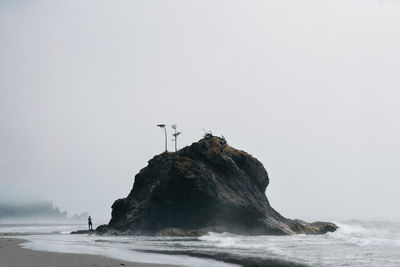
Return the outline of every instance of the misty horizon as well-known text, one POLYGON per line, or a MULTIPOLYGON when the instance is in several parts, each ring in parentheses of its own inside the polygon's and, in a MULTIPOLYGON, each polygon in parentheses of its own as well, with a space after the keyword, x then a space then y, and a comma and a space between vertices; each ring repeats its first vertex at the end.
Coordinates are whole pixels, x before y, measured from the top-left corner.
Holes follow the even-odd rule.
MULTIPOLYGON (((153 156, 164 152, 164 136, 157 124, 176 124, 182 133, 178 139, 178 150, 201 139, 205 129, 219 136, 224 135, 231 146, 250 153, 265 166, 270 178, 266 193, 272 207, 286 217, 313 220, 335 220, 385 218, 399 218, 399 177, 400 125, 396 117, 400 112, 399 70, 400 66, 400 2, 369 0, 361 1, 257 1, 245 4, 240 1, 176 1, 121 2, 111 5, 109 1, 84 2, 78 1, 59 2, 45 1, 0 1, 0 202, 52 201, 56 206, 70 214, 88 212, 97 221, 109 221, 111 214, 111 206, 115 200, 126 197, 132 188, 135 176, 153 156)), ((173 152, 172 129, 168 125, 168 147, 173 152)))
POLYGON ((76 214, 70 215, 67 211, 63 210, 56 206, 50 201, 30 201, 22 202, 21 200, 13 201, 6 201, 0 202, 0 223, 14 223, 18 222, 29 223, 55 223, 53 222, 62 223, 85 223, 89 215, 86 211, 80 214, 76 214))

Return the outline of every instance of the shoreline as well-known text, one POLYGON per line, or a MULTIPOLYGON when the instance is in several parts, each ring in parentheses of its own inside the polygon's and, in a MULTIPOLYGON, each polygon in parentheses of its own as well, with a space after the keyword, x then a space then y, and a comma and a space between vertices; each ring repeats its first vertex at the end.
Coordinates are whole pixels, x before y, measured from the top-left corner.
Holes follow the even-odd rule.
POLYGON ((26 249, 21 247, 19 244, 30 241, 20 238, 14 238, 6 236, 0 236, 0 266, 5 267, 31 267, 54 266, 60 267, 81 266, 83 267, 88 266, 95 266, 106 267, 117 266, 140 267, 176 267, 179 265, 163 264, 142 263, 136 262, 129 262, 110 258, 99 255, 78 254, 42 251, 26 249))
MULTIPOLYGON (((48 266, 67 267, 71 266, 78 267, 92 267, 96 266, 103 267, 121 266, 138 267, 178 267, 183 265, 156 263, 149 263, 120 260, 116 258, 108 257, 101 255, 85 254, 65 252, 55 252, 31 249, 22 247, 21 244, 30 241, 23 238, 23 233, 19 236, 9 233, 0 233, 0 267, 37 267, 48 266)), ((257 257, 242 257, 227 253, 210 253, 190 250, 185 252, 161 251, 156 252, 156 254, 183 256, 187 256, 202 259, 212 260, 234 266, 253 267, 306 267, 307 265, 286 260, 272 259, 265 259, 257 257)), ((142 249, 136 251, 147 253, 155 253, 154 251, 142 249)), ((203 265, 206 266, 213 266, 211 265, 203 265)))

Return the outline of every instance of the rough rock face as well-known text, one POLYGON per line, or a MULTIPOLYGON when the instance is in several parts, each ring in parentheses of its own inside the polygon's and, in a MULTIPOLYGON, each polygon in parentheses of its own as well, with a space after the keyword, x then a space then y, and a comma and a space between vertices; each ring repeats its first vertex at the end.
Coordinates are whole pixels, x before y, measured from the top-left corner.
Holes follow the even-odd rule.
POLYGON ((100 226, 96 231, 103 233, 176 235, 200 235, 209 231, 220 232, 227 232, 250 235, 273 234, 277 235, 301 233, 310 234, 320 234, 335 231, 337 226, 332 223, 317 222, 311 224, 296 220, 291 220, 282 216, 271 207, 265 194, 265 190, 269 183, 268 175, 262 164, 255 158, 243 151, 237 150, 226 144, 225 139, 213 136, 209 136, 175 153, 166 152, 156 156, 150 160, 148 166, 141 170, 135 177, 133 188, 127 197, 116 201, 112 206, 112 218, 107 226, 100 226))
POLYGON ((96 234, 96 231, 91 229, 89 230, 81 230, 73 231, 69 234, 90 234, 88 235, 92 234, 96 234))

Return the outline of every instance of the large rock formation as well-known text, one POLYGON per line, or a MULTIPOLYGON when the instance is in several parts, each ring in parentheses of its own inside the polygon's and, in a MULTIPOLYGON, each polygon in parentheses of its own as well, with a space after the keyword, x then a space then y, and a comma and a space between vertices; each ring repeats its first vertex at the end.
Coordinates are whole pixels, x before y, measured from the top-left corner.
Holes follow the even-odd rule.
POLYGON ((337 226, 331 223, 318 222, 310 224, 297 220, 291 220, 284 217, 271 207, 265 194, 265 190, 269 183, 268 175, 262 163, 247 153, 233 148, 226 144, 225 139, 209 135, 201 140, 175 153, 166 152, 156 156, 150 160, 148 166, 141 170, 135 177, 133 188, 127 197, 116 201, 112 206, 112 218, 107 226, 101 226, 96 230, 101 233, 143 234, 174 235, 195 235, 205 233, 209 231, 254 235, 271 234, 275 235, 300 233, 313 234, 320 234, 336 230, 337 226))

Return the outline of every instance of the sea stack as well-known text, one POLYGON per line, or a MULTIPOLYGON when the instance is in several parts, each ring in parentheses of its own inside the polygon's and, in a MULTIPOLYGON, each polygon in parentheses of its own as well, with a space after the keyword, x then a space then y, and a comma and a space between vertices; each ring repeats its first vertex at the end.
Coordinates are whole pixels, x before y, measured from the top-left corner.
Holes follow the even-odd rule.
POLYGON ((265 193, 267 187, 269 183, 269 177, 262 163, 247 153, 229 146, 224 138, 214 136, 207 134, 203 139, 174 153, 165 152, 152 158, 148 163, 135 177, 133 188, 127 197, 116 200, 112 206, 112 217, 108 225, 99 226, 97 233, 139 235, 200 235, 209 232, 227 232, 245 235, 284 235, 300 233, 307 234, 322 234, 335 231, 337 227, 334 223, 323 222, 307 223, 303 221, 287 219, 281 215, 271 207, 265 193))

